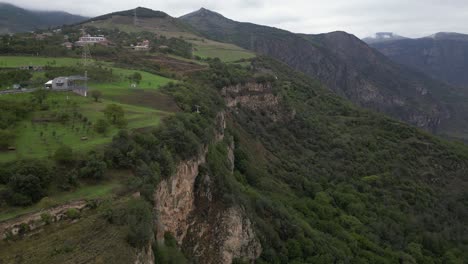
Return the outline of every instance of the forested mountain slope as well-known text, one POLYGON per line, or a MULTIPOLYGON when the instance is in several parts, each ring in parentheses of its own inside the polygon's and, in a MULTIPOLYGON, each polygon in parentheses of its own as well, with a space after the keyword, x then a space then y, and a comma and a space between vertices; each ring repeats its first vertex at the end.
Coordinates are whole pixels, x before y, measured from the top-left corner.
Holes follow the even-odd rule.
POLYGON ((447 133, 440 128, 440 123, 450 119, 453 114, 448 102, 440 94, 454 94, 453 88, 445 84, 433 80, 408 68, 396 64, 355 37, 343 32, 315 35, 298 35, 279 29, 247 23, 241 23, 226 18, 221 15, 202 8, 196 12, 180 17, 185 21, 207 36, 216 40, 234 43, 240 46, 277 59, 287 64, 291 67, 321 81, 332 90, 341 95, 362 106, 388 114, 399 119, 434 132, 447 133))
POLYGON ((256 69, 267 69, 279 77, 272 85, 272 93, 276 99, 264 106, 258 96, 258 89, 241 89, 237 104, 232 104, 230 109, 231 127, 235 140, 235 167, 234 178, 228 178, 229 185, 220 193, 233 193, 231 198, 247 207, 251 217, 255 222, 263 248, 262 260, 267 263, 456 263, 466 259, 467 239, 467 184, 468 152, 466 147, 445 142, 421 131, 399 122, 355 107, 327 91, 318 83, 274 61, 262 59, 254 63, 256 69))
POLYGON ((93 173, 92 166, 106 164, 113 174, 122 171, 129 174, 128 183, 117 200, 107 200, 83 213, 77 225, 61 225, 30 237, 26 235, 16 241, 1 242, 0 257, 6 261, 17 259, 19 263, 61 263, 65 258, 70 264, 79 259, 123 263, 136 254, 139 263, 231 263, 348 263, 461 263, 467 258, 467 191, 468 148, 444 141, 418 129, 376 113, 361 109, 324 88, 321 84, 271 59, 253 59, 251 67, 223 63, 218 60, 210 61, 210 69, 195 73, 182 81, 165 86, 163 91, 174 98, 181 111, 165 119, 160 127, 145 130, 121 131, 104 150, 92 154, 92 161, 79 162, 72 166, 86 165, 93 173), (66 236, 78 233, 63 246, 57 243, 66 236), (116 246, 112 249, 99 242, 110 238, 116 246), (21 248, 30 248, 27 254, 18 255, 21 248), (125 259, 114 259, 120 253, 125 253, 125 259), (38 244, 31 248, 35 241, 50 241, 38 244))

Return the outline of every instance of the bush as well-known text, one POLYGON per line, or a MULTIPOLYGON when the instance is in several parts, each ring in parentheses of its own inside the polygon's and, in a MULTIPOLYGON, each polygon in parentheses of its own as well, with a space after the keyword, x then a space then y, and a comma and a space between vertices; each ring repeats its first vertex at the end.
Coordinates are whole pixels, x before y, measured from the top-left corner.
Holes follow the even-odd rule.
POLYGON ((107 171, 107 164, 98 157, 96 155, 92 154, 88 160, 85 163, 84 167, 81 168, 80 173, 81 178, 85 178, 97 180, 103 179, 106 171, 107 171))
POLYGON ((51 224, 52 222, 52 216, 48 213, 45 213, 41 214, 41 220, 47 225, 51 224))
POLYGON ((71 208, 67 210, 65 214, 66 214, 67 218, 71 219, 72 220, 79 219, 81 214, 79 210, 74 208, 71 208))
POLYGON ((14 205, 28 205, 38 201, 45 195, 44 189, 41 185, 41 180, 37 176, 31 175, 16 175, 11 178, 8 185, 11 191, 13 192, 10 197, 10 202, 14 205))
POLYGON ((70 164, 72 164, 74 160, 73 150, 68 146, 64 145, 60 146, 55 152, 54 156, 54 160, 59 164, 65 165, 70 164))
POLYGON ((109 106, 108 104, 104 110, 104 114, 107 120, 113 125, 115 125, 120 128, 124 128, 126 126, 127 122, 125 119, 125 114, 124 110, 121 106, 114 104, 110 104, 109 106))
POLYGON ((143 200, 140 199, 136 200, 131 200, 127 205, 126 212, 127 210, 127 220, 128 230, 127 239, 129 243, 133 246, 137 248, 141 248, 147 245, 153 235, 153 222, 152 208, 150 204, 143 200))
POLYGON ((105 119, 98 119, 94 126, 94 130, 98 133, 100 134, 104 134, 105 135, 108 131, 110 125, 109 124, 105 119))

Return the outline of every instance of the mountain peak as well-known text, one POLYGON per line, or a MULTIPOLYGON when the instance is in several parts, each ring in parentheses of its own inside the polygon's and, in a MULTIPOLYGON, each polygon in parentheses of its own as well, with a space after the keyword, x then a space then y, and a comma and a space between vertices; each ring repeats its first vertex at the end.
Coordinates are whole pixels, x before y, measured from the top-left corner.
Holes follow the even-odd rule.
POLYGON ((198 10, 182 16, 179 18, 183 18, 200 17, 210 17, 225 18, 224 16, 219 13, 216 12, 203 7, 202 7, 198 10))

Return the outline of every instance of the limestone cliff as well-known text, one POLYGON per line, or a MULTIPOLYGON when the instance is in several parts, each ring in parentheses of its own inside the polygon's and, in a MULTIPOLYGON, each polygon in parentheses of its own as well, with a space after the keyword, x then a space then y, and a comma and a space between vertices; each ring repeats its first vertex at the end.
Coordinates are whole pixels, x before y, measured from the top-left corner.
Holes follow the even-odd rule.
POLYGON ((280 103, 281 101, 280 97, 274 93, 273 88, 271 83, 258 83, 251 82, 244 84, 240 84, 233 86, 224 87, 221 92, 225 100, 226 106, 232 110, 236 111, 236 108, 242 107, 252 111, 259 111, 273 120, 271 121, 286 120, 294 118, 295 112, 292 110, 286 108, 285 105, 280 103))
MULTIPOLYGON (((173 235, 185 254, 201 263, 231 263, 235 259, 244 259, 251 262, 260 256, 261 246, 255 235, 252 224, 246 215, 243 209, 237 206, 228 207, 214 199, 212 183, 209 176, 200 173, 200 168, 206 161, 207 147, 204 147, 197 157, 181 162, 178 166, 173 176, 162 181, 158 186, 154 194, 155 205, 154 209, 156 217, 155 222, 157 233, 156 237, 158 241, 163 241, 166 231, 173 235)), ((223 113, 217 117, 218 127, 214 141, 218 142, 224 139, 225 118, 223 113)), ((229 148, 229 161, 234 165, 233 144, 229 148)))

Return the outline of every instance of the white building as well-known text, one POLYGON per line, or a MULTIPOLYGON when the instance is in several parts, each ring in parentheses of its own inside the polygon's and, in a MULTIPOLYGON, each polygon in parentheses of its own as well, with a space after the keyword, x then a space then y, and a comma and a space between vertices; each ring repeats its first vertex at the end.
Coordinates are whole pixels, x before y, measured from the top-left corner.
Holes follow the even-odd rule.
POLYGON ((86 35, 87 36, 80 37, 79 41, 75 42, 75 45, 78 46, 82 46, 92 44, 92 45, 97 44, 106 45, 108 44, 108 40, 102 35, 98 36, 94 36, 86 35))
POLYGON ((58 77, 52 80, 50 80, 44 84, 46 89, 48 89, 58 91, 71 91, 82 96, 86 97, 87 95, 88 88, 87 87, 86 82, 88 78, 80 76, 70 76, 68 77, 58 77))

